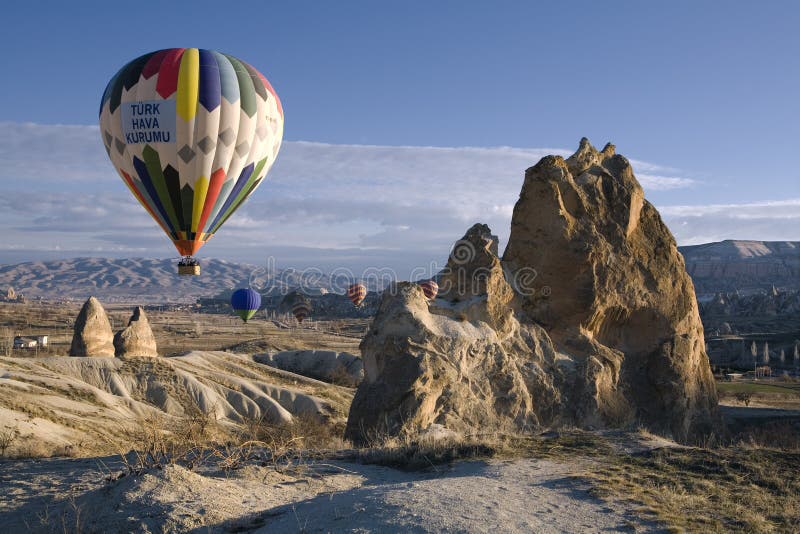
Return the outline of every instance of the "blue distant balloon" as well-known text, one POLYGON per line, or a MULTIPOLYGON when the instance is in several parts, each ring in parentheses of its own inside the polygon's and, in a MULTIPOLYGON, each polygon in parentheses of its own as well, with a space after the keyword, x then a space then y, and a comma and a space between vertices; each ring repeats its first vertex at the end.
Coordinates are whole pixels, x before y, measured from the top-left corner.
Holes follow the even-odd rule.
POLYGON ((261 295, 257 292, 248 288, 235 290, 231 297, 231 305, 235 313, 239 316, 246 322, 257 312, 261 304, 261 295))

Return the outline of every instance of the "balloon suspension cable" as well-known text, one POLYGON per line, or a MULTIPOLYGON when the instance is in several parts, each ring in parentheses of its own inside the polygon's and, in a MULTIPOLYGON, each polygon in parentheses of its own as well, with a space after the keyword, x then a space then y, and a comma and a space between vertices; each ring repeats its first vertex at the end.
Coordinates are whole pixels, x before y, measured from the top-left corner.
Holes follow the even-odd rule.
POLYGON ((181 266, 195 266, 199 265, 199 261, 192 256, 190 255, 186 255, 188 256, 183 256, 178 265, 181 266))

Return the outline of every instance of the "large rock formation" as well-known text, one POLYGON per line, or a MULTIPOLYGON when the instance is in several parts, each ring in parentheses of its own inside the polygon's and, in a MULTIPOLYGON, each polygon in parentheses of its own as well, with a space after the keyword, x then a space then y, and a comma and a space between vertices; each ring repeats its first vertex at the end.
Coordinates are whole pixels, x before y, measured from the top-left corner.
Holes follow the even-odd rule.
POLYGON ((73 356, 101 356, 114 357, 113 333, 106 312, 98 300, 94 297, 90 297, 84 304, 75 322, 72 342, 69 354, 73 356))
POLYGON ((627 159, 617 154, 610 143, 600 153, 584 138, 577 152, 566 161, 558 156, 548 156, 526 172, 523 188, 513 213, 510 238, 503 260, 513 275, 524 269, 536 270, 535 286, 518 287, 520 310, 526 319, 544 325, 558 348, 573 360, 578 375, 567 406, 579 423, 597 425, 636 420, 660 430, 670 431, 679 440, 711 429, 717 402, 716 391, 705 350, 703 332, 693 287, 674 239, 654 207, 647 201, 627 159))
POLYGON ((486 300, 478 298, 469 301, 428 303, 419 285, 402 281, 386 291, 371 329, 361 344, 366 377, 357 389, 350 411, 345 436, 360 445, 388 435, 410 434, 440 426, 463 435, 504 430, 529 430, 554 421, 560 396, 552 381, 551 373, 542 371, 551 367, 555 357, 546 334, 538 327, 522 328, 507 308, 502 317, 490 317, 486 311, 486 300), (504 334, 482 320, 469 317, 484 317, 507 326, 504 334))
POLYGON ((137 307, 134 311, 129 321, 128 326, 116 334, 113 341, 116 356, 121 357, 142 356, 153 357, 158 356, 156 341, 144 311, 142 307, 137 307))
POLYGON ((569 160, 550 155, 526 172, 524 185, 513 215, 510 241, 501 262, 492 248, 495 239, 486 225, 474 225, 453 249, 447 268, 440 275, 440 297, 428 305, 416 285, 400 284, 385 293, 371 330, 361 344, 366 375, 353 400, 346 436, 360 444, 377 435, 420 431, 436 424, 464 434, 495 428, 525 431, 534 427, 562 423, 601 427, 640 423, 683 440, 711 431, 716 420, 716 393, 704 347, 703 332, 691 283, 674 240, 655 209, 646 200, 627 160, 608 145, 600 153, 585 140, 569 160))
POLYGON ((454 246, 447 265, 438 277, 440 288, 439 298, 429 304, 418 284, 400 283, 386 290, 371 329, 361 344, 365 375, 352 404, 345 436, 360 444, 375 437, 408 433, 442 426, 463 435, 498 430, 527 430, 556 421, 561 396, 553 381, 560 377, 555 364, 556 356, 546 333, 536 325, 519 325, 510 306, 515 294, 504 277, 502 264, 496 254, 497 239, 486 225, 475 224, 454 246))

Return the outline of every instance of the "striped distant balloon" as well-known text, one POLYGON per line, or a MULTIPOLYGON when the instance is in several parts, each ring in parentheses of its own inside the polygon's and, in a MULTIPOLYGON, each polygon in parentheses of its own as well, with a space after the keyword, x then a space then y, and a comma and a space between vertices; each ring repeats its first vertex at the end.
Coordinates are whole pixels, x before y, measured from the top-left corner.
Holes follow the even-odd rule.
POLYGON ((435 299, 438 292, 438 284, 433 280, 427 280, 419 283, 426 298, 429 300, 435 299))
POLYGON ((174 243, 181 255, 191 256, 204 244, 259 185, 274 162, 280 148, 283 132, 283 111, 277 95, 265 77, 250 65, 232 56, 209 50, 190 48, 173 48, 145 54, 124 66, 109 82, 102 97, 100 108, 100 133, 109 157, 128 188, 174 243))
POLYGON ((235 290, 231 297, 231 305, 235 313, 246 322, 257 312, 261 304, 261 295, 257 292, 248 288, 235 290))
POLYGON ((348 287, 347 294, 348 298, 351 300, 356 307, 360 306, 366 297, 367 293, 367 289, 365 285, 360 283, 355 283, 348 287))
POLYGON ((292 306, 292 312, 298 322, 302 323, 305 318, 309 316, 312 310, 309 304, 301 301, 302 302, 298 302, 292 306))

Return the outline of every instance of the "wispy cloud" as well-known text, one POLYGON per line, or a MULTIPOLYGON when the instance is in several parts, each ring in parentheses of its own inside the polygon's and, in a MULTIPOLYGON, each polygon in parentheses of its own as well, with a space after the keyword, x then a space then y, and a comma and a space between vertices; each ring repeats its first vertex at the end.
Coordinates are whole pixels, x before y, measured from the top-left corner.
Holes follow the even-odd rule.
POLYGON ((698 244, 726 239, 763 240, 800 240, 800 198, 769 201, 699 205, 676 205, 660 206, 660 212, 680 244, 698 244))
MULTIPOLYGON (((526 170, 547 154, 569 155, 572 150, 555 148, 451 148, 398 146, 340 145, 308 142, 286 142, 268 180, 204 248, 203 254, 255 261, 279 251, 291 257, 312 263, 323 258, 352 261, 394 258, 394 262, 418 261, 423 258, 442 259, 455 238, 476 220, 487 223, 506 241, 511 216, 526 170)), ((5 123, 0 128, 0 223, 6 230, 0 246, 0 261, 17 260, 25 249, 35 258, 45 249, 111 255, 174 255, 171 245, 128 192, 108 162, 96 127, 5 123)), ((734 234, 748 228, 764 232, 757 237, 768 240, 791 232, 772 227, 781 217, 789 216, 792 208, 749 204, 742 209, 719 206, 691 206, 687 204, 705 184, 672 167, 633 159, 632 163, 648 197, 658 205, 659 192, 686 193, 686 205, 658 206, 681 243, 745 236, 734 234)))

